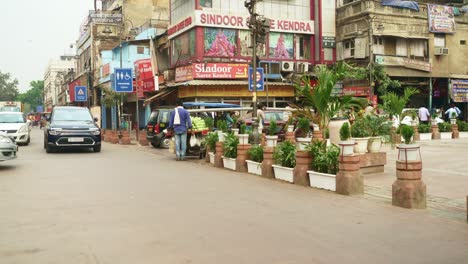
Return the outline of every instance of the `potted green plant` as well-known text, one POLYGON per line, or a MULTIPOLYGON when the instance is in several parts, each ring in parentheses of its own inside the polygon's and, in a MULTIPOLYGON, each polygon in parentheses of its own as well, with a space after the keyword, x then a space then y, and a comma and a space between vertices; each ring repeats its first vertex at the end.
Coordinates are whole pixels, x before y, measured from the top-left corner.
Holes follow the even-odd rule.
POLYGON ((312 164, 312 170, 307 171, 309 178, 310 186, 312 187, 330 190, 335 192, 336 188, 336 175, 339 169, 339 161, 340 149, 334 144, 327 146, 326 142, 322 141, 313 141, 307 148, 311 153, 314 158, 312 164))
POLYGON ((450 118, 450 124, 452 125, 456 124, 457 118, 457 116, 455 112, 452 112, 450 118))
POLYGON ((239 143, 239 140, 235 134, 231 132, 226 135, 224 140, 224 144, 223 163, 224 167, 231 170, 236 170, 237 147, 239 143))
POLYGON ((370 115, 365 117, 370 133, 368 142, 367 147, 368 152, 375 153, 380 151, 382 145, 382 141, 387 142, 391 142, 390 132, 391 124, 386 118, 374 115, 370 115))
POLYGON ((249 158, 250 159, 246 160, 248 171, 248 172, 257 175, 262 175, 261 166, 261 164, 263 160, 263 147, 260 145, 253 145, 247 152, 249 158))
POLYGON ((341 149, 341 154, 344 155, 353 155, 354 153, 354 149, 355 141, 351 139, 351 135, 349 123, 347 122, 345 123, 344 123, 340 129, 339 133, 340 135, 340 140, 339 145, 341 149))
POLYGON ((431 130, 431 126, 429 124, 425 124, 421 123, 418 126, 418 130, 420 134, 420 140, 423 141, 427 140, 431 140, 432 136, 431 130))
POLYGON ((217 128, 218 138, 220 142, 224 142, 224 139, 228 129, 227 122, 224 120, 218 120, 217 123, 217 128))
POLYGON ((439 129, 440 135, 440 139, 451 139, 452 135, 451 130, 451 124, 446 122, 442 122, 437 124, 439 129))
POLYGON ((214 124, 214 120, 212 118, 208 117, 207 117, 203 119, 205 123, 206 128, 210 131, 213 131, 214 124))
POLYGON ((431 116, 431 125, 433 126, 437 125, 437 122, 438 114, 434 112, 431 116))
POLYGON ((277 143, 278 137, 276 134, 277 132, 277 124, 275 120, 271 120, 270 123, 270 125, 268 129, 268 134, 266 137, 266 145, 269 147, 275 147, 277 143))
POLYGON ((362 154, 366 153, 367 149, 368 141, 372 133, 368 123, 365 117, 358 117, 356 119, 351 127, 351 134, 352 138, 356 141, 356 145, 354 147, 354 152, 358 154, 362 154))
POLYGON ((214 164, 214 155, 216 151, 216 142, 218 142, 218 134, 214 132, 211 132, 206 135, 204 140, 207 147, 207 154, 209 155, 209 159, 210 163, 214 164))
POLYGON ((297 147, 298 150, 304 150, 306 145, 311 142, 312 138, 310 136, 310 120, 305 117, 299 117, 297 122, 295 134, 297 147))
POLYGON ((459 133, 459 138, 468 138, 468 122, 460 121, 458 121, 458 128, 460 132, 459 133))
POLYGON ((401 125, 400 132, 404 140, 404 144, 399 144, 397 148, 398 148, 399 152, 398 159, 401 161, 415 161, 419 159, 419 145, 413 143, 413 139, 414 131, 412 127, 407 125, 401 125))
POLYGON ((274 173, 276 179, 287 181, 293 183, 293 168, 294 170, 296 159, 295 161, 296 146, 289 141, 285 141, 278 144, 275 149, 273 156, 275 163, 273 166, 274 173))
POLYGON ((239 139, 239 144, 244 145, 249 143, 249 135, 246 130, 247 130, 247 127, 245 123, 243 122, 242 122, 239 127, 239 134, 237 134, 237 136, 239 139))

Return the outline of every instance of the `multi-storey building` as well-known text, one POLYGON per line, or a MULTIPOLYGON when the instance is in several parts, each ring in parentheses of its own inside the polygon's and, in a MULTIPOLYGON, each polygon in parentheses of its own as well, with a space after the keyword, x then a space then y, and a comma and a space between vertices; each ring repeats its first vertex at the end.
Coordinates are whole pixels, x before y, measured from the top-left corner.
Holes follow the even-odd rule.
POLYGON ((52 107, 56 105, 60 105, 59 100, 59 96, 61 88, 65 80, 65 76, 69 71, 73 71, 75 67, 75 61, 73 56, 64 55, 59 57, 61 58, 55 60, 51 60, 48 64, 44 76, 44 99, 44 108, 47 111, 51 111, 52 107))
MULTIPOLYGON (((170 42, 170 62, 175 71, 175 81, 168 88, 177 90, 178 97, 188 101, 217 101, 235 103, 246 106, 252 103, 252 94, 248 88, 248 69, 252 60, 252 46, 251 33, 248 26, 249 13, 244 5, 244 1, 236 0, 170 0, 170 25, 168 31, 170 42)), ((291 101, 294 95, 294 89, 291 81, 294 75, 310 71, 315 64, 324 63, 334 63, 336 56, 334 47, 335 31, 335 1, 315 0, 300 0, 282 1, 266 0, 257 2, 256 7, 257 13, 271 19, 270 33, 266 37, 265 44, 258 46, 257 53, 261 67, 267 72, 268 88, 258 93, 260 102, 265 102, 268 95, 270 106, 279 106, 291 101)))
MULTIPOLYGON (((403 86, 412 86, 418 88, 420 92, 411 103, 415 108, 424 103, 433 108, 445 107, 450 101, 461 102, 467 102, 468 76, 467 57, 468 17, 461 5, 443 5, 455 1, 385 1, 363 0, 339 0, 337 4, 337 59, 349 61, 363 66, 379 64, 383 65, 386 73, 393 79, 399 80, 403 86)), ((373 85, 368 79, 362 82, 344 83, 344 92, 349 94, 368 95, 375 92, 373 85)), ((463 108, 463 103, 458 106, 463 108)))

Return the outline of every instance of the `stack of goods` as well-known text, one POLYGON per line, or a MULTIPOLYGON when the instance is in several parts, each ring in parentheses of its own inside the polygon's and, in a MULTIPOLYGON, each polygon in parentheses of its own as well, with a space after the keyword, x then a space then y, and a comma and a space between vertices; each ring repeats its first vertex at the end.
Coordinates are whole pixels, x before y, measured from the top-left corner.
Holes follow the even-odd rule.
POLYGON ((192 122, 192 131, 194 132, 207 130, 208 129, 206 125, 204 120, 200 117, 193 117, 191 118, 192 122))

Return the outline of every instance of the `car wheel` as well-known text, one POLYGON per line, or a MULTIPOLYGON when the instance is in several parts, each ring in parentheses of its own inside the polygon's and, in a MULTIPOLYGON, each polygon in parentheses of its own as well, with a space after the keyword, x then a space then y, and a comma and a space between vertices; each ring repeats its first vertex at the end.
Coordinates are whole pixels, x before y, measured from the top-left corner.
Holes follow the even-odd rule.
POLYGON ((51 153, 55 152, 55 148, 53 148, 53 147, 48 145, 48 144, 45 145, 46 151, 46 153, 51 153))
POLYGON ((93 148, 94 152, 101 152, 101 145, 97 146, 94 146, 93 148))
POLYGON ((151 142, 151 144, 154 148, 158 148, 158 144, 157 144, 153 142, 151 142))
POLYGON ((170 140, 172 139, 168 138, 164 138, 164 139, 160 141, 159 147, 164 149, 168 149, 170 144, 170 140))
POLYGON ((26 141, 25 145, 29 145, 30 141, 30 137, 29 136, 27 141, 26 141))

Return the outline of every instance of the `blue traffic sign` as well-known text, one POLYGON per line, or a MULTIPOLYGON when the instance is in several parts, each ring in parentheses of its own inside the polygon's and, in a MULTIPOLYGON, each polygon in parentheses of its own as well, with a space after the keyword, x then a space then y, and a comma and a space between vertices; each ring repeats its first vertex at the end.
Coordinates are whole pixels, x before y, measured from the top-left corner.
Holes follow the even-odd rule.
POLYGON ((37 107, 36 105, 36 112, 40 112, 38 113, 43 112, 43 108, 44 109, 42 105, 38 105, 37 107))
POLYGON ((86 102, 87 100, 87 87, 85 86, 76 86, 74 87, 75 95, 75 100, 73 101, 80 102, 86 102))
MULTIPOLYGON (((264 91, 264 69, 262 68, 257 68, 256 75, 256 83, 257 91, 264 91)), ((253 71, 251 67, 249 67, 248 79, 249 87, 249 91, 254 91, 253 82, 253 71)))
POLYGON ((115 72, 114 76, 115 80, 115 91, 118 92, 133 92, 133 84, 132 69, 130 68, 115 68, 115 72))

